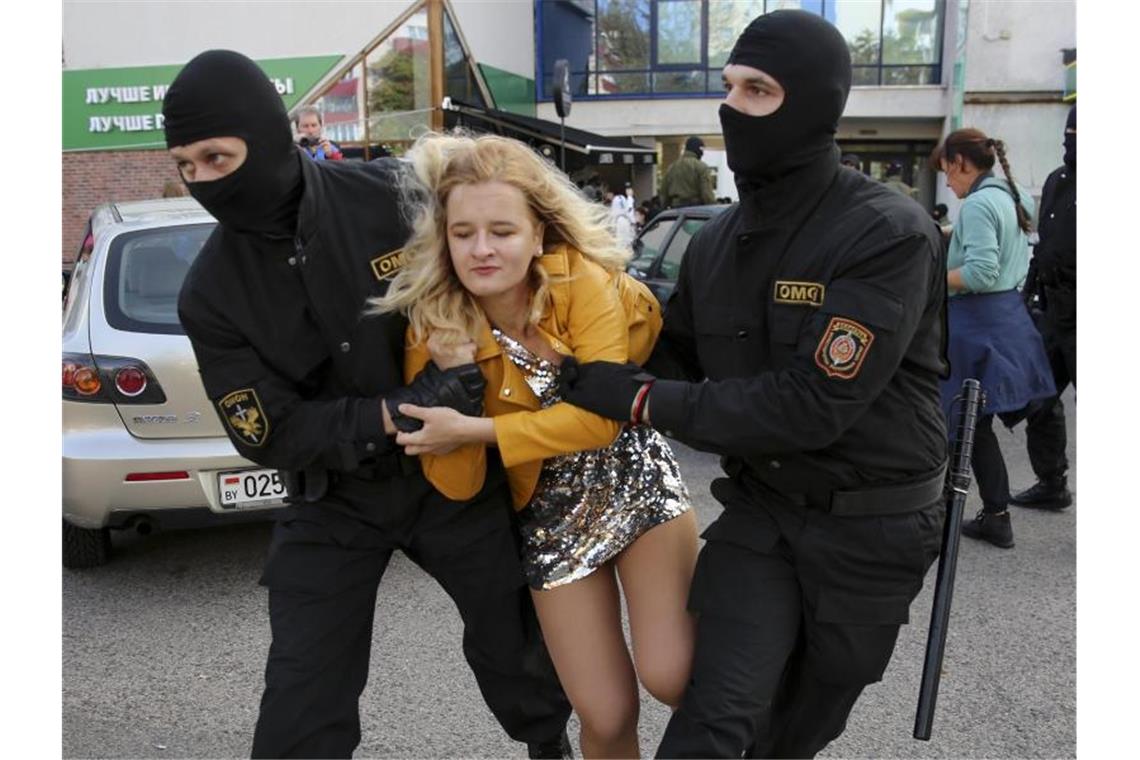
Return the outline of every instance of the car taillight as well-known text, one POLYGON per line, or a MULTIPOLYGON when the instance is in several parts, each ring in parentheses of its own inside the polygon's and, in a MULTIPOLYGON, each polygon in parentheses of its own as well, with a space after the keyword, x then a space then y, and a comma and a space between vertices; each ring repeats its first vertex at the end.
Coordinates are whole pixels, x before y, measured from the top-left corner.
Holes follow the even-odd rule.
POLYGON ((138 404, 160 404, 166 402, 166 397, 154 374, 145 363, 130 357, 65 353, 62 360, 62 394, 64 399, 95 403, 138 404))
POLYGON ((76 369, 74 376, 74 388, 81 396, 92 396, 96 394, 101 390, 102 386, 98 371, 95 367, 89 366, 84 366, 76 369))
POLYGON ((62 382, 63 388, 74 388, 74 379, 75 373, 78 367, 74 362, 70 362, 65 359, 62 366, 62 382))
POLYGON ((147 377, 137 366, 128 366, 120 369, 115 373, 115 386, 118 391, 125 396, 133 398, 141 394, 147 388, 147 377))

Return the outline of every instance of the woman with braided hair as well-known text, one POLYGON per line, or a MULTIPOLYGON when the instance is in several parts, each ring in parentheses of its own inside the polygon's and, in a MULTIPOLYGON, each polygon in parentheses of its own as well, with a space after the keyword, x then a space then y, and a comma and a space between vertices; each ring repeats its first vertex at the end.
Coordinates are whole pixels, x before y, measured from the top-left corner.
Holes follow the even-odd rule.
MULTIPOLYGON (((1018 294, 1028 269, 1030 221, 1034 210, 1032 197, 1014 182, 1003 142, 970 127, 952 132, 932 153, 931 166, 945 172, 947 185, 963 202, 949 245, 947 265, 950 376, 943 384, 943 406, 949 416, 953 399, 965 377, 978 378, 986 395, 986 404, 978 420, 972 456, 972 466, 984 507, 973 520, 963 524, 963 534, 1009 549, 1014 543, 1007 507, 1010 497, 1006 466, 992 425, 995 414, 1007 420, 1034 401, 1052 396, 1054 387, 1044 345, 1018 294), (994 176, 994 164, 999 162, 1005 179, 994 176)), ((957 427, 950 419, 951 435, 957 427)))

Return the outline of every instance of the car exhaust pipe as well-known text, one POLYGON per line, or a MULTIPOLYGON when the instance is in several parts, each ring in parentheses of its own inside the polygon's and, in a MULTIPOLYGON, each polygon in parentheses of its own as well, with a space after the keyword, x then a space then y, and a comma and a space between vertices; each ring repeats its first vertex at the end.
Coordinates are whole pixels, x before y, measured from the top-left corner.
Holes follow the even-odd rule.
POLYGON ((138 534, 142 536, 148 536, 154 532, 154 522, 149 518, 144 516, 136 519, 133 526, 138 534))

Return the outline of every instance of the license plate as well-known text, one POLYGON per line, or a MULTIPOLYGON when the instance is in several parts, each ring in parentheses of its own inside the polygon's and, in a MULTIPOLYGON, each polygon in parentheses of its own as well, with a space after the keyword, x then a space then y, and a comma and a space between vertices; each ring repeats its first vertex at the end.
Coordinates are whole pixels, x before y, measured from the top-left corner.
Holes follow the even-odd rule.
POLYGON ((220 501, 223 507, 241 509, 283 504, 287 494, 285 486, 279 472, 274 469, 263 469, 218 473, 220 501))

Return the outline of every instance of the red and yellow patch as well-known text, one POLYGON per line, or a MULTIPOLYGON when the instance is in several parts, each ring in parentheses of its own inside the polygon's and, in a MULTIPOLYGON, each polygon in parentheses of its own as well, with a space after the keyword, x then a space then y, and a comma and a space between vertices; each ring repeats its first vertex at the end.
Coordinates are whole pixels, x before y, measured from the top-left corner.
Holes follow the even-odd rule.
POLYGON ((832 317, 815 351, 815 362, 828 376, 846 380, 856 377, 874 339, 874 334, 862 324, 843 317, 832 317))

